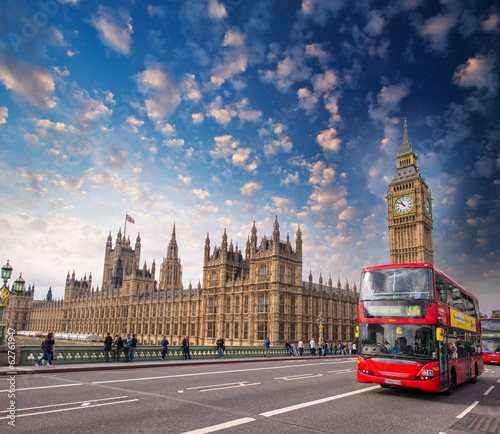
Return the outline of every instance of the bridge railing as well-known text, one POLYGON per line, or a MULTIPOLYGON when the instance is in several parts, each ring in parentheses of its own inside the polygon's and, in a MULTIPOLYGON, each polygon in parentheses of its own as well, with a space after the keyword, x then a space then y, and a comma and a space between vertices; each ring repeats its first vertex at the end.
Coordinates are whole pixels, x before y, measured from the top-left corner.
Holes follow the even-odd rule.
MULTIPOLYGON (((102 344, 98 345, 88 345, 60 346, 56 345, 54 349, 54 359, 53 363, 87 363, 104 362, 105 358, 102 344)), ((265 357, 265 347, 260 347, 247 346, 241 347, 230 347, 226 346, 224 353, 225 358, 265 357)), ((161 347, 157 345, 138 345, 134 355, 134 361, 158 360, 161 356, 161 347)), ((22 355, 21 360, 21 365, 28 365, 36 363, 43 353, 39 346, 23 346, 21 350, 22 355)), ((218 358, 219 356, 216 346, 190 346, 190 354, 192 358, 218 358)), ((184 359, 183 347, 171 345, 168 349, 166 360, 184 359)), ((270 352, 271 357, 289 356, 288 350, 284 347, 271 347, 270 352)), ((120 352, 120 361, 126 360, 126 353, 123 348, 120 352)), ((310 352, 308 348, 304 348, 303 356, 309 356, 310 352)), ((110 352, 110 360, 112 359, 113 349, 110 352)))

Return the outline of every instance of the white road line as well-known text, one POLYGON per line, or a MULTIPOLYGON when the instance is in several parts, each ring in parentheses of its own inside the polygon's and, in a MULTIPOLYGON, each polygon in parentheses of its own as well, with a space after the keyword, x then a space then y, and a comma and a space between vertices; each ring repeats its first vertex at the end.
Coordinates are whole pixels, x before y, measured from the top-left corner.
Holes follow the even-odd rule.
POLYGON ((324 403, 344 398, 377 389, 379 389, 379 385, 373 386, 354 391, 341 394, 303 403, 266 412, 258 414, 264 417, 269 417, 297 410, 324 403))
POLYGON ((228 389, 241 387, 245 387, 257 385, 259 385, 262 383, 255 383, 245 384, 249 382, 246 381, 244 382, 234 383, 230 383, 217 385, 205 386, 201 386, 189 388, 186 388, 186 390, 198 390, 201 392, 214 391, 228 389))
POLYGON ((346 369, 342 370, 332 371, 327 371, 327 373, 334 373, 338 375, 339 374, 343 374, 347 373, 356 372, 356 370, 354 369, 346 369))
POLYGON ((273 379, 277 380, 281 380, 280 379, 287 381, 292 381, 296 380, 309 379, 317 377, 320 377, 324 374, 301 374, 299 375, 283 377, 277 377, 273 379))
MULTIPOLYGON (((78 386, 82 386, 84 384, 82 383, 78 383, 74 384, 72 383, 70 384, 54 385, 25 388, 17 388, 16 391, 24 391, 53 388, 66 387, 78 386)), ((0 393, 5 392, 9 392, 9 390, 0 390, 0 393)))
MULTIPOLYGON (((56 407, 61 406, 74 405, 79 404, 83 405, 85 404, 90 405, 91 402, 96 402, 100 401, 113 400, 126 398, 129 396, 119 396, 121 397, 116 397, 96 399, 92 399, 84 401, 73 402, 57 404, 48 405, 44 406, 40 406, 27 408, 16 408, 16 413, 21 411, 25 411, 39 409, 56 407)), ((0 411, 0 413, 9 413, 9 409, 4 411, 0 411)))
POLYGON ((495 387, 496 386, 491 386, 485 393, 484 391, 484 395, 488 395, 495 387))
POLYGON ((459 419, 460 419, 467 415, 470 411, 474 409, 475 407, 479 402, 480 401, 476 401, 461 413, 457 416, 455 417, 459 419))
POLYGON ((202 434, 209 433, 224 429, 230 428, 248 423, 256 420, 257 419, 247 417, 245 418, 238 419, 224 423, 203 428, 182 433, 183 434, 202 434))
POLYGON ((496 381, 498 382, 496 383, 500 383, 500 379, 496 381))
MULTIPOLYGON (((78 410, 96 407, 112 405, 119 404, 134 402, 138 401, 140 399, 131 399, 131 400, 112 402, 92 405, 76 407, 64 409, 60 409, 38 412, 34 413, 20 414, 16 414, 16 418, 21 417, 40 415, 45 415, 45 414, 61 412, 66 411, 78 410)), ((9 416, 5 417, 0 417, 0 420, 4 419, 8 419, 11 417, 9 416)))
POLYGON ((193 390, 210 388, 215 387, 233 386, 236 385, 242 385, 246 383, 248 383, 248 381, 243 381, 245 382, 237 382, 221 384, 208 385, 204 386, 198 386, 194 387, 186 388, 186 390, 193 390))
MULTIPOLYGON (((161 376, 152 377, 130 378, 123 378, 115 380, 108 380, 91 382, 90 384, 104 384, 121 382, 142 381, 156 380, 161 379, 178 378, 187 377, 202 376, 218 374, 222 374, 257 371, 270 370, 283 369, 298 368, 310 366, 318 366, 318 363, 306 363, 308 364, 295 365, 277 366, 273 366, 258 368, 215 371, 200 373, 201 372, 195 373, 180 374, 161 376)), ((321 364, 334 364, 340 362, 324 362, 321 364)))

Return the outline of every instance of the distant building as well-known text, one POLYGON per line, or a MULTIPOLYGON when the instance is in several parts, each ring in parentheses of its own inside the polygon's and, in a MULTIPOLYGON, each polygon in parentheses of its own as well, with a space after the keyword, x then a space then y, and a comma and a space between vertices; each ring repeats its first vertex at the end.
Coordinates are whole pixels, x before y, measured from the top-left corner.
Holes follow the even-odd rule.
POLYGON ((279 223, 276 219, 271 237, 264 236, 259 244, 255 222, 243 251, 229 242, 225 230, 220 247, 212 248, 209 236, 205 240, 203 272, 203 285, 183 287, 181 263, 174 225, 166 256, 162 262, 158 283, 155 279, 156 264, 153 260, 150 270, 146 263, 140 268, 141 239, 138 235, 133 250, 129 239, 125 239, 119 230, 114 249, 111 234, 107 237, 102 287, 93 287, 91 274, 77 281, 74 273, 67 275, 64 300, 52 300, 52 290, 43 301, 33 300, 34 288, 20 297, 11 299, 5 313, 5 321, 10 326, 15 324, 14 329, 103 335, 107 332, 120 334, 135 333, 142 344, 158 344, 164 334, 172 344, 179 344, 184 336, 189 334, 192 345, 212 345, 220 335, 228 346, 262 345, 267 336, 275 346, 288 341, 318 339, 316 319, 321 312, 325 320, 323 335, 329 341, 354 340, 358 297, 355 283, 351 289, 348 282, 342 287, 339 279, 334 287, 331 277, 325 285, 320 274, 319 283, 314 283, 311 273, 307 282, 302 282, 302 235, 299 226, 293 247, 288 235, 285 241, 280 239, 279 223))
POLYGON ((403 144, 397 155, 397 171, 387 190, 387 206, 390 247, 390 263, 422 263, 434 261, 432 232, 433 228, 432 201, 431 192, 427 184, 420 174, 417 162, 417 157, 413 150, 408 138, 406 121, 405 119, 403 144))

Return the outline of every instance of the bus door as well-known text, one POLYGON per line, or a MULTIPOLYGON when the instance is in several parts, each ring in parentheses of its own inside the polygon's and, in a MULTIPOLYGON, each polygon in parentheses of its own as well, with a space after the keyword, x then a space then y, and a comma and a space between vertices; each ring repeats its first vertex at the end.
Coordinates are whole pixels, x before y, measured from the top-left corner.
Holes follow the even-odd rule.
POLYGON ((437 333, 437 338, 439 350, 439 357, 440 379, 440 387, 441 391, 448 389, 449 385, 449 353, 447 341, 446 332, 442 328, 438 328, 437 333))
POLYGON ((471 378, 471 349, 470 345, 467 345, 465 348, 465 359, 466 377, 466 381, 469 381, 471 378))

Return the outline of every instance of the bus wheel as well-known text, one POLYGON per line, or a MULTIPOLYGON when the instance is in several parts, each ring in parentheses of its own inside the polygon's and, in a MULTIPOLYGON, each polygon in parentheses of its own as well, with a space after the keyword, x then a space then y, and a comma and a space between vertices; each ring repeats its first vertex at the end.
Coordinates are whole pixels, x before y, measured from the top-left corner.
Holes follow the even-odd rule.
POLYGON ((456 386, 456 376, 454 370, 450 375, 449 382, 449 386, 447 390, 445 392, 446 395, 451 396, 453 393, 456 386))
POLYGON ((470 383, 475 384, 477 382, 478 376, 478 368, 476 363, 475 365, 475 375, 474 377, 470 379, 470 383))

